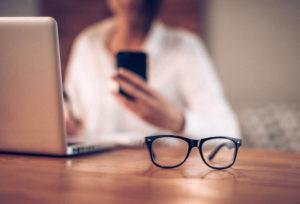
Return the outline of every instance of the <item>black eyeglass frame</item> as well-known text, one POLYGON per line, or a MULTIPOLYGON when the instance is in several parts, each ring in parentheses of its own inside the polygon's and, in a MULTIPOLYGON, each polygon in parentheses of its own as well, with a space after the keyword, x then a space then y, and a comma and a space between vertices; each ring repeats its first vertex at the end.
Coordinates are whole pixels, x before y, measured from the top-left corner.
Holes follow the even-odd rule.
POLYGON ((235 162, 237 157, 237 153, 239 148, 242 144, 242 140, 240 139, 230 137, 222 136, 207 137, 199 140, 190 139, 185 137, 174 135, 152 135, 154 136, 149 136, 145 137, 145 142, 149 151, 150 156, 152 163, 161 168, 169 169, 178 167, 180 166, 186 161, 190 154, 191 150, 195 147, 199 150, 201 158, 206 165, 213 169, 220 170, 230 168, 235 162), (188 147, 188 151, 186 156, 182 162, 178 164, 171 166, 163 166, 159 164, 155 161, 152 145, 155 140, 160 138, 175 138, 183 140, 187 142, 189 146, 188 147), (222 167, 215 167, 208 164, 204 158, 202 150, 202 145, 207 141, 214 139, 227 139, 233 142, 235 146, 234 152, 234 156, 233 160, 229 165, 222 167))

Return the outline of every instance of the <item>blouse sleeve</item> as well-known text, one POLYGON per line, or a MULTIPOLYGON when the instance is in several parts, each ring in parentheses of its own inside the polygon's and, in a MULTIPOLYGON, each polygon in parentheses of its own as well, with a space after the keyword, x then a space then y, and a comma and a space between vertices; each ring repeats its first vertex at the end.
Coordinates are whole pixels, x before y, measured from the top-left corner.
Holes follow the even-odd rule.
POLYGON ((70 100, 71 100, 72 106, 74 113, 74 115, 80 118, 82 117, 83 111, 81 100, 80 91, 79 87, 81 82, 81 77, 82 71, 81 71, 86 65, 85 61, 86 62, 85 58, 86 52, 87 51, 85 39, 78 37, 74 43, 72 47, 70 57, 68 63, 66 75, 64 83, 64 87, 69 96, 70 100))
POLYGON ((180 84, 181 93, 183 96, 186 109, 185 110, 185 123, 184 134, 190 137, 196 137, 223 136, 240 137, 240 133, 238 123, 235 115, 224 97, 222 89, 212 64, 206 51, 200 40, 196 37, 191 35, 186 40, 184 51, 182 54, 183 58, 179 73, 180 84))

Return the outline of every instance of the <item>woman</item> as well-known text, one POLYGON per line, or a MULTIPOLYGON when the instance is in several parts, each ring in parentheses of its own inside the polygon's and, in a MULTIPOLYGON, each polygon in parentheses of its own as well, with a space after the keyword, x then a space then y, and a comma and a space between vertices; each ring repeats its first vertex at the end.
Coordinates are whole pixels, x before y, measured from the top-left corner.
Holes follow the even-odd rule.
POLYGON ((83 127, 72 117, 67 117, 68 133, 75 135, 82 131, 86 134, 97 134, 101 137, 109 137, 126 138, 130 144, 141 140, 144 136, 162 131, 167 131, 177 134, 181 134, 195 138, 218 135, 226 135, 239 138, 239 131, 236 119, 225 99, 211 63, 201 42, 195 35, 183 30, 169 28, 155 20, 160 0, 108 0, 108 4, 113 13, 114 17, 103 22, 90 26, 81 33, 74 44, 68 67, 65 86, 73 103, 75 116, 83 122, 83 127), (140 77, 131 72, 124 69, 117 71, 115 67, 115 53, 125 50, 130 51, 145 51, 148 56, 148 83, 144 82, 140 77), (130 100, 119 94, 117 89, 112 89, 113 81, 128 93, 135 97, 134 101, 130 100))

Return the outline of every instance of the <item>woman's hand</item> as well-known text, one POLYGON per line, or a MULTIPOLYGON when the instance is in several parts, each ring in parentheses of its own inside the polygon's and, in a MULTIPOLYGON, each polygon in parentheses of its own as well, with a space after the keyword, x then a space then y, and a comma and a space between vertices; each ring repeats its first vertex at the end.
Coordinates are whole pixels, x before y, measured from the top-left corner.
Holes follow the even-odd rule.
POLYGON ((180 133, 184 127, 184 116, 182 112, 164 99, 157 92, 152 89, 146 84, 144 80, 137 75, 125 69, 120 69, 116 75, 113 78, 126 93, 135 98, 133 100, 129 99, 122 95, 118 92, 113 92, 114 95, 121 104, 140 118, 149 123, 160 128, 172 131, 176 133, 180 133))
POLYGON ((79 134, 83 127, 83 122, 79 119, 73 116, 73 115, 64 105, 64 115, 66 127, 68 136, 75 136, 79 134))

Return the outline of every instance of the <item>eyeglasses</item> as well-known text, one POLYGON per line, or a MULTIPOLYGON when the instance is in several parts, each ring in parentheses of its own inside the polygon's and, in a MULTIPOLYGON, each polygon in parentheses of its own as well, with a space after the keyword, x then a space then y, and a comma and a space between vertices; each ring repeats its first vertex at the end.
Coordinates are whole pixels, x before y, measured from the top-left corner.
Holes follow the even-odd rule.
POLYGON ((198 140, 191 139, 179 136, 171 135, 157 135, 155 136, 151 136, 145 137, 145 142, 149 151, 151 160, 155 165, 161 168, 175 168, 183 164, 187 159, 191 151, 194 147, 198 148, 202 159, 206 165, 214 169, 225 169, 231 167, 234 163, 236 159, 238 150, 241 145, 241 139, 234 138, 221 136, 209 137, 198 140))

